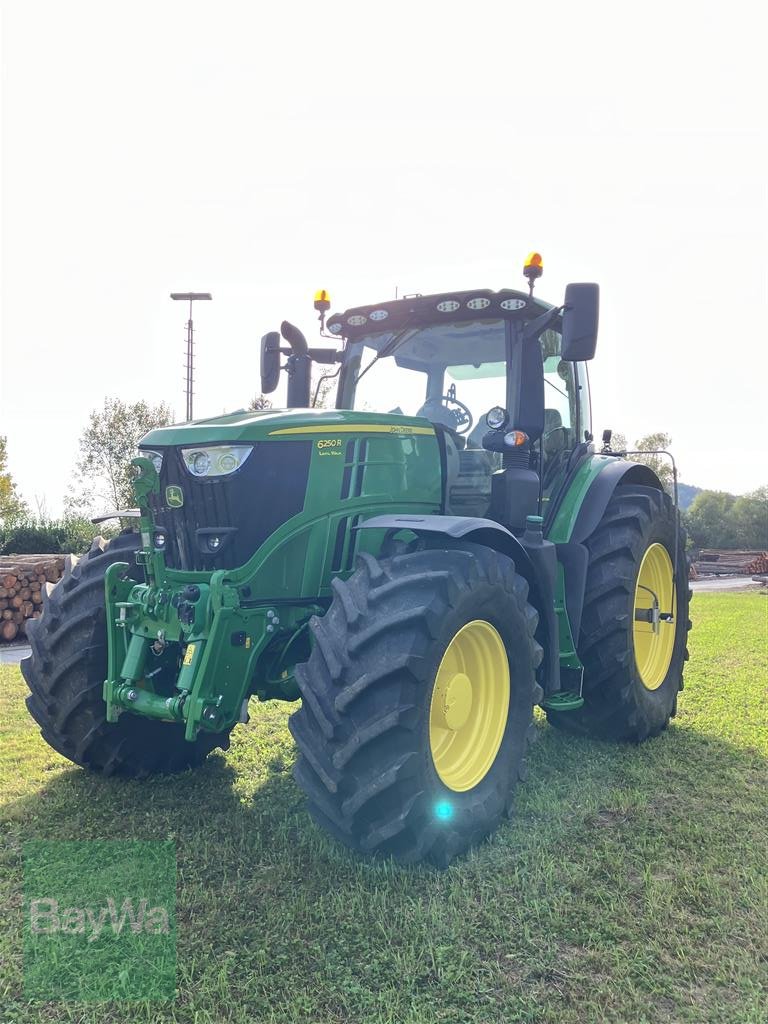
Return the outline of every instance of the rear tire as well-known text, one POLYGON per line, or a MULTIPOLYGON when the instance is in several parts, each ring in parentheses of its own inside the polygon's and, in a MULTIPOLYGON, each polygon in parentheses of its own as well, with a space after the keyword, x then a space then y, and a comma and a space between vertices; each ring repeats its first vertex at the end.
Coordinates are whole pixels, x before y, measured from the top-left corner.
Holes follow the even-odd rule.
POLYGON ((102 773, 141 777, 155 773, 175 772, 199 765, 214 747, 229 747, 229 732, 200 734, 195 742, 185 741, 183 724, 166 723, 123 712, 116 724, 107 723, 102 689, 107 673, 107 639, 105 613, 104 575, 108 566, 119 561, 133 562, 133 554, 138 546, 137 534, 125 533, 108 542, 97 536, 87 554, 79 560, 68 557, 62 579, 54 586, 47 584, 43 591, 43 611, 41 617, 28 623, 28 637, 33 653, 21 663, 21 670, 31 692, 25 703, 39 727, 44 740, 59 753, 76 764, 102 773))
MULTIPOLYGON (((468 544, 460 549, 415 551, 377 562, 371 555, 361 555, 356 572, 346 581, 333 580, 334 598, 325 616, 311 620, 315 645, 309 661, 297 669, 296 676, 304 701, 289 723, 300 753, 294 774, 315 820, 349 847, 363 853, 390 856, 403 864, 426 859, 443 866, 493 831, 509 809, 516 783, 526 775, 525 751, 535 733, 531 711, 543 694, 534 677, 543 652, 533 637, 539 617, 527 600, 528 586, 508 558, 481 546, 468 544), (458 733, 434 733, 435 716, 454 707, 449 686, 464 672, 449 668, 450 684, 432 697, 446 654, 466 627, 474 629, 469 650, 478 653, 468 687, 469 733, 462 754, 450 761, 434 737, 441 734, 451 743, 458 733), (483 692, 487 709, 499 709, 499 727, 490 740, 483 730, 483 692), (508 704, 493 703, 500 675, 506 677, 508 664, 508 704)), ((454 720, 450 730, 465 728, 454 720)))
POLYGON ((578 653, 584 667, 582 708, 568 712, 546 711, 550 724, 569 732, 607 739, 639 742, 662 733, 676 712, 677 693, 683 688, 683 668, 688 658, 687 635, 690 628, 688 573, 684 528, 675 522, 676 511, 668 494, 653 488, 633 485, 618 488, 610 500, 600 524, 588 540, 589 559, 584 607, 578 653), (659 565, 669 565, 671 599, 671 575, 677 541, 677 577, 674 589, 674 623, 659 623, 662 649, 669 630, 674 629, 674 636, 654 661, 642 647, 649 640, 641 634, 652 628, 643 622, 638 629, 635 617, 639 594, 648 593, 641 571, 647 553, 658 556, 659 565))

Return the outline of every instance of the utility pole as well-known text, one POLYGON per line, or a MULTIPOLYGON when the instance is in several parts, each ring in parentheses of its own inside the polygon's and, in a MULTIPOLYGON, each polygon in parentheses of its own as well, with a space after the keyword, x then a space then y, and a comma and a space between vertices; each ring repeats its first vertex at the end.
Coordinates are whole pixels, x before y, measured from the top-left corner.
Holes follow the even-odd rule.
POLYGON ((193 392, 194 370, 194 334, 192 314, 193 302, 197 300, 211 300, 213 296, 209 293, 186 292, 188 293, 171 293, 172 300, 183 300, 189 302, 189 317, 187 324, 186 372, 185 382, 186 388, 186 422, 193 420, 193 392))

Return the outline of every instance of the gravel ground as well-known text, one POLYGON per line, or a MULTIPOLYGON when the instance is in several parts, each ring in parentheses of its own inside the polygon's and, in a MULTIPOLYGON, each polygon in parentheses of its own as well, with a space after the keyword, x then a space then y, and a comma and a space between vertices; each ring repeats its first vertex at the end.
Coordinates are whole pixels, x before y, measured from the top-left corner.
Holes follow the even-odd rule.
POLYGON ((4 646, 0 647, 0 664, 18 664, 32 652, 28 645, 12 645, 10 646, 4 646))
POLYGON ((691 581, 690 585, 692 590, 696 592, 743 590, 757 590, 763 585, 752 580, 751 577, 740 576, 726 577, 714 577, 702 578, 698 580, 691 581))

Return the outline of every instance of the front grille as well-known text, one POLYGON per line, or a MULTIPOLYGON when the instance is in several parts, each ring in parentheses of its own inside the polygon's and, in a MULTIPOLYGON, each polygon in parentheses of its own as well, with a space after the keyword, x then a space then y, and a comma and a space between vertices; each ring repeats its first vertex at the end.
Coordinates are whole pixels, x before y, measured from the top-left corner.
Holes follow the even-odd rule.
POLYGON ((152 503, 156 524, 166 532, 166 565, 183 570, 231 569, 243 565, 276 529, 303 509, 307 485, 311 452, 311 441, 271 441, 257 444, 242 466, 230 475, 206 478, 191 476, 184 463, 179 448, 165 448, 160 477, 161 493, 152 503), (198 530, 214 531, 221 528, 223 541, 220 550, 212 554, 200 548, 198 530), (166 487, 176 484, 183 491, 183 507, 171 509, 166 503, 166 487))

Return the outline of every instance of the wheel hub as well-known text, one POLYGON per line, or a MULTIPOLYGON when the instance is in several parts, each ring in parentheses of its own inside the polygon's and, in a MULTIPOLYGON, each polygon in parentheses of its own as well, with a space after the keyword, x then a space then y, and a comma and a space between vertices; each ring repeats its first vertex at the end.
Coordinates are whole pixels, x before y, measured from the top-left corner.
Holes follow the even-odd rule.
POLYGON ((463 671, 454 675, 447 684, 445 695, 442 705, 445 726, 455 732, 461 729, 466 723, 471 713, 473 698, 472 684, 468 676, 463 671))

